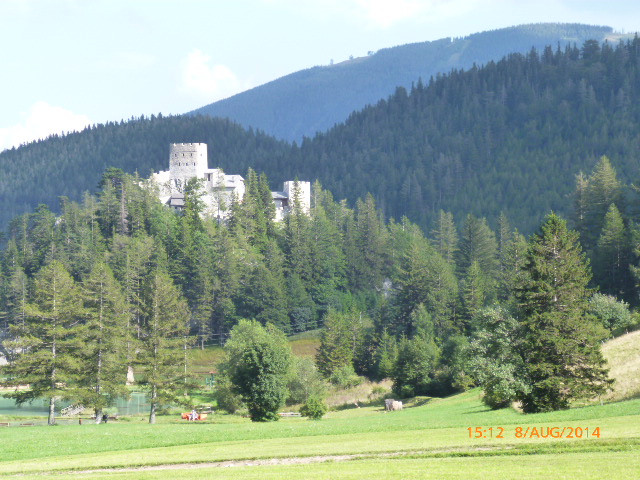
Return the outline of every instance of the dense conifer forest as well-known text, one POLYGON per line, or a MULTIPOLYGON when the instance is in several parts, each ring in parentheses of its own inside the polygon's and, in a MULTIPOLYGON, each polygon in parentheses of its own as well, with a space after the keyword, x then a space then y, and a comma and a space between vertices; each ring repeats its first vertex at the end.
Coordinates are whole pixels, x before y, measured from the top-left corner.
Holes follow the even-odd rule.
POLYGON ((609 385, 598 341, 634 327, 638 320, 628 307, 637 305, 640 264, 640 229, 635 222, 640 199, 629 194, 605 156, 589 174, 578 177, 572 197, 565 199, 575 230, 553 213, 528 241, 502 214, 495 231, 484 218, 468 213, 457 228, 454 214, 440 210, 434 229, 427 235, 407 218, 387 222, 370 194, 356 201, 353 209, 315 182, 311 210, 305 213, 294 189, 292 210, 282 223, 274 223, 275 210, 266 176, 248 169, 245 200, 229 204, 229 218, 224 224, 201 215, 204 205, 197 181, 187 183, 184 209, 177 212, 159 202, 153 185, 113 167, 104 172, 97 195, 86 194, 80 203, 61 197, 59 216, 45 205, 12 220, 0 261, 0 325, 2 352, 11 363, 3 370, 5 386, 32 384, 32 388, 11 393, 20 403, 36 397, 49 397, 54 412, 57 397, 76 399, 95 408, 96 414, 123 390, 128 366, 141 370, 154 406, 174 402, 187 388, 184 349, 222 343, 243 318, 290 334, 322 327, 321 342, 316 361, 321 374, 340 383, 359 373, 372 379, 392 378, 397 395, 442 395, 480 384, 485 390, 485 402, 496 408, 518 398, 529 412, 569 407, 572 400, 604 393, 609 385))
POLYGON ((409 90, 401 88, 391 97, 352 115, 345 123, 298 145, 289 145, 257 132, 247 132, 231 122, 201 117, 154 117, 95 127, 76 134, 46 140, 0 153, 2 173, 0 180, 1 224, 6 226, 9 219, 44 202, 55 208, 59 194, 78 202, 84 191, 94 191, 103 170, 112 165, 146 177, 151 169, 165 169, 169 142, 208 142, 210 162, 223 168, 228 173, 243 173, 249 166, 267 174, 274 188, 285 178, 317 179, 339 199, 346 198, 351 205, 371 192, 386 219, 406 216, 426 231, 435 227, 440 209, 453 212, 459 227, 467 212, 486 219, 495 229, 502 210, 522 232, 532 233, 548 210, 569 214, 567 199, 579 171, 590 171, 602 155, 607 155, 615 165, 622 180, 629 183, 638 180, 638 167, 640 103, 638 99, 640 44, 639 38, 615 45, 589 41, 580 46, 550 47, 524 55, 512 54, 500 61, 419 81, 409 90))
POLYGON ((516 26, 478 33, 463 37, 442 39, 387 48, 359 57, 315 67, 290 74, 249 90, 200 108, 191 113, 232 119, 244 126, 262 130, 276 138, 299 142, 304 136, 312 137, 318 132, 323 132, 346 119, 352 113, 389 96, 399 85, 409 89, 418 78, 426 78, 455 69, 466 69, 500 59, 510 53, 526 53, 533 47, 542 50, 547 45, 559 45, 563 48, 574 43, 581 45, 585 40, 625 37, 614 33, 610 27, 575 24, 542 23, 516 26))

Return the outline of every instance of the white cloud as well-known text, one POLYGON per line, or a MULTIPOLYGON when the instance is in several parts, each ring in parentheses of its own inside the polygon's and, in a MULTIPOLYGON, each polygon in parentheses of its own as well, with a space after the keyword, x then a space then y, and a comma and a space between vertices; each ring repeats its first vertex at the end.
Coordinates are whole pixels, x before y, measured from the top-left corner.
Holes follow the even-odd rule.
POLYGON ((32 141, 45 138, 50 135, 65 132, 78 131, 91 124, 90 120, 86 115, 78 114, 57 106, 53 106, 43 101, 39 101, 32 105, 28 112, 21 115, 21 121, 15 125, 4 128, 0 128, 0 151, 15 146, 32 141))
POLYGON ((219 64, 211 65, 211 57, 198 49, 194 49, 182 63, 181 91, 206 98, 211 101, 221 99, 237 93, 243 89, 241 83, 235 74, 227 66, 219 64))

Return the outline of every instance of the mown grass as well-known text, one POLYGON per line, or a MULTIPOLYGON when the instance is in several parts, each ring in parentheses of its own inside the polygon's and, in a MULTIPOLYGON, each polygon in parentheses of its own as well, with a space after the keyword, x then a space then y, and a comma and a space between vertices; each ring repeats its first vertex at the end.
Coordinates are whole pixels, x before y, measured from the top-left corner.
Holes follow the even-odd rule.
MULTIPOLYGON (((300 418, 287 418, 274 423, 256 424, 237 416, 214 414, 204 423, 187 423, 174 416, 159 417, 159 425, 147 425, 145 417, 133 417, 125 421, 103 425, 71 425, 48 427, 0 428, 0 476, 27 478, 75 478, 162 479, 185 478, 277 479, 286 478, 325 479, 398 478, 427 479, 565 479, 636 478, 640 469, 640 398, 535 415, 523 415, 511 409, 491 411, 480 402, 480 390, 475 390, 443 399, 422 397, 410 403, 411 407, 399 412, 385 413, 378 404, 331 411, 323 421, 315 422, 300 418), (600 428, 600 438, 516 438, 516 427, 565 427, 600 428), (205 465, 209 462, 235 461, 240 462, 336 455, 356 455, 354 459, 321 463, 220 467, 205 465), (471 438, 467 427, 504 427, 503 438, 471 438), (166 468, 162 470, 116 471, 120 468, 166 468)), ((609 355, 616 363, 631 362, 626 380, 616 386, 633 385, 633 370, 639 354, 634 350, 640 339, 626 336, 609 343, 609 355)), ((317 336, 293 338, 294 351, 312 354, 317 346, 317 336)), ((211 348, 193 356, 206 368, 221 357, 221 349, 211 348)))
MULTIPOLYGON (((157 465, 187 462, 208 462, 262 458, 323 455, 368 454, 372 455, 394 452, 408 452, 416 456, 441 457, 504 454, 540 455, 555 451, 559 454, 635 450, 640 449, 640 400, 526 416, 509 409, 490 411, 480 403, 478 390, 445 399, 430 399, 422 406, 386 414, 376 406, 330 413, 328 418, 315 422, 297 418, 288 418, 275 423, 253 424, 244 419, 215 415, 212 423, 166 423, 153 426, 131 424, 14 428, 0 430, 2 453, 0 472, 5 474, 140 465, 157 465), (516 439, 515 427, 521 425, 544 427, 563 426, 601 428, 601 439, 516 439), (471 439, 467 427, 505 426, 504 439, 471 439), (525 450, 529 446, 543 450, 525 450)), ((321 473, 324 467, 320 465, 306 465, 305 469, 321 473)), ((361 461, 364 474, 375 459, 361 461)), ((162 478, 176 478, 175 472, 167 470, 162 478)), ((295 471, 294 466, 279 466, 272 471, 291 468, 295 471)), ((398 459, 387 459, 394 463, 407 461, 398 459)))

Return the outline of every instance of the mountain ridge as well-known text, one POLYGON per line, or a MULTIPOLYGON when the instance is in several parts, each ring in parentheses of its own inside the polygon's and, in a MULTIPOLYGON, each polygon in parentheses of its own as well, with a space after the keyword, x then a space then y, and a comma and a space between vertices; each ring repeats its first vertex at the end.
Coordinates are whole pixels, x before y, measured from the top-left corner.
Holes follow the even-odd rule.
POLYGON ((460 38, 447 37, 427 42, 417 42, 381 49, 372 55, 356 58, 331 65, 317 66, 291 73, 246 91, 191 111, 187 115, 199 114, 228 118, 247 128, 257 129, 280 139, 299 142, 305 137, 311 137, 347 119, 350 114, 391 95, 397 86, 408 88, 421 77, 426 82, 432 76, 455 69, 464 69, 498 59, 510 53, 525 53, 532 48, 542 49, 547 45, 581 44, 590 38, 600 41, 616 35, 611 27, 576 24, 561 24, 541 23, 516 26, 476 33, 460 38))

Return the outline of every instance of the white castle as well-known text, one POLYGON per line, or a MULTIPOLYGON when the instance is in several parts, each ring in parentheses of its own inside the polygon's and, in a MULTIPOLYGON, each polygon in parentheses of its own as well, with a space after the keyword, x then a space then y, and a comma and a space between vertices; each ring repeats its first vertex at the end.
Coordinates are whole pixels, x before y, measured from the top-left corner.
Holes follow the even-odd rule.
MULTIPOLYGON (((159 188, 159 197, 161 202, 175 209, 182 209, 184 205, 184 188, 187 182, 193 178, 201 179, 204 190, 203 200, 206 206, 205 214, 223 220, 227 218, 231 203, 234 199, 241 202, 245 193, 245 185, 244 178, 239 175, 227 175, 220 168, 208 169, 207 147, 206 143, 175 143, 170 145, 169 170, 152 174, 151 179, 159 188)), ((300 202, 304 211, 308 214, 310 207, 310 181, 284 181, 282 192, 271 192, 276 209, 276 221, 281 221, 290 210, 296 184, 298 189, 300 202)))

